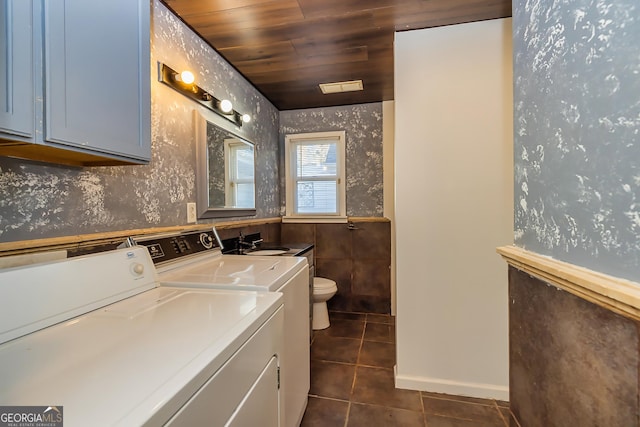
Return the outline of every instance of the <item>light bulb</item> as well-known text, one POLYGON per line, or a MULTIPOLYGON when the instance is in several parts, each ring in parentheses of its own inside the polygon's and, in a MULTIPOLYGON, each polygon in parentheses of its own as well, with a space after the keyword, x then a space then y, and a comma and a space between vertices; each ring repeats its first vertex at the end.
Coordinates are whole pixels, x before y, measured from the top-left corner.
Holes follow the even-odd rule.
POLYGON ((249 114, 246 114, 242 115, 242 121, 245 123, 249 123, 251 120, 251 116, 249 114))
POLYGON ((187 84, 191 84, 194 83, 195 79, 193 73, 187 70, 180 72, 180 79, 183 83, 187 84))
POLYGON ((220 106, 221 110, 225 113, 229 113, 232 111, 233 107, 231 101, 225 99, 220 102, 220 106))

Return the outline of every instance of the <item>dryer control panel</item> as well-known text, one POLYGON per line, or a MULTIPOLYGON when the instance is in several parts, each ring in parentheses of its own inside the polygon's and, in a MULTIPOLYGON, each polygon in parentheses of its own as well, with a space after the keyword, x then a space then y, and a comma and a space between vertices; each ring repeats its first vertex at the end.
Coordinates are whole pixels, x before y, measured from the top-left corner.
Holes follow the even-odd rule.
POLYGON ((168 234, 138 238, 132 239, 136 244, 146 246, 155 265, 156 264, 207 251, 221 251, 222 245, 215 229, 203 231, 189 232, 174 234, 168 234))

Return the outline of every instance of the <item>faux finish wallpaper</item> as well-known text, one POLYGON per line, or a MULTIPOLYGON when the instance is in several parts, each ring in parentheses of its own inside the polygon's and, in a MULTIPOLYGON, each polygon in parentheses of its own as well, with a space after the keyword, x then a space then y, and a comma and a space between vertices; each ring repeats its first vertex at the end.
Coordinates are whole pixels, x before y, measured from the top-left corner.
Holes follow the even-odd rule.
POLYGON ((640 276, 640 4, 635 0, 575 0, 560 2, 537 0, 516 0, 513 5, 514 15, 515 240, 517 245, 542 254, 616 276, 638 281, 640 276))
MULTIPOLYGON (((195 144, 193 134, 193 109, 202 107, 158 82, 154 77, 158 60, 176 69, 192 69, 201 86, 219 98, 230 98, 236 110, 252 115, 253 121, 237 132, 256 144, 257 160, 257 217, 271 217, 280 215, 280 202, 278 172, 278 110, 234 69, 158 1, 154 0, 152 16, 152 160, 149 166, 134 166, 79 168, 51 165, 0 157, 0 242, 160 226, 186 224, 186 203, 195 201, 195 144)), ((202 112, 210 120, 224 126, 234 125, 203 108, 202 112)))
MULTIPOLYGON (((283 151, 285 135, 291 134, 343 130, 346 132, 346 171, 347 215, 365 217, 383 217, 383 184, 382 103, 363 104, 335 107, 299 110, 282 111, 280 115, 280 146, 283 151)), ((285 194, 283 189, 281 196, 283 207, 285 194)), ((284 172, 284 162, 280 167, 284 172)), ((282 176, 282 184, 284 188, 284 176, 282 176)))

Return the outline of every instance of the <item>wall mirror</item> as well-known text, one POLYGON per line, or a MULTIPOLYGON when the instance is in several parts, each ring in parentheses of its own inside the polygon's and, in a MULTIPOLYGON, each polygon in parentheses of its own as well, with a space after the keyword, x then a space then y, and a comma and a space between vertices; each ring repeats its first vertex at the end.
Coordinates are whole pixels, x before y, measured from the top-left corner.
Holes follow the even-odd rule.
POLYGON ((196 177, 198 218, 207 218, 241 216, 250 216, 256 214, 255 203, 255 151, 253 143, 209 121, 198 112, 194 110, 194 122, 197 160, 196 177))

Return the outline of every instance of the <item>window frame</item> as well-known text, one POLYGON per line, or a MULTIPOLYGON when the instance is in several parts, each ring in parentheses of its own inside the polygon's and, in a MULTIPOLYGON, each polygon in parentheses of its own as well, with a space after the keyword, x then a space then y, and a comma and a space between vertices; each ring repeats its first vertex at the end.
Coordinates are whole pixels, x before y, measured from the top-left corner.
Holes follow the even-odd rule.
POLYGON ((285 135, 285 190, 286 194, 285 209, 285 215, 282 219, 283 222, 331 222, 346 223, 348 219, 346 213, 346 131, 328 131, 285 135), (302 144, 313 144, 313 140, 336 140, 336 212, 316 214, 310 213, 298 213, 294 211, 297 185, 297 166, 292 163, 297 159, 292 150, 302 144))

